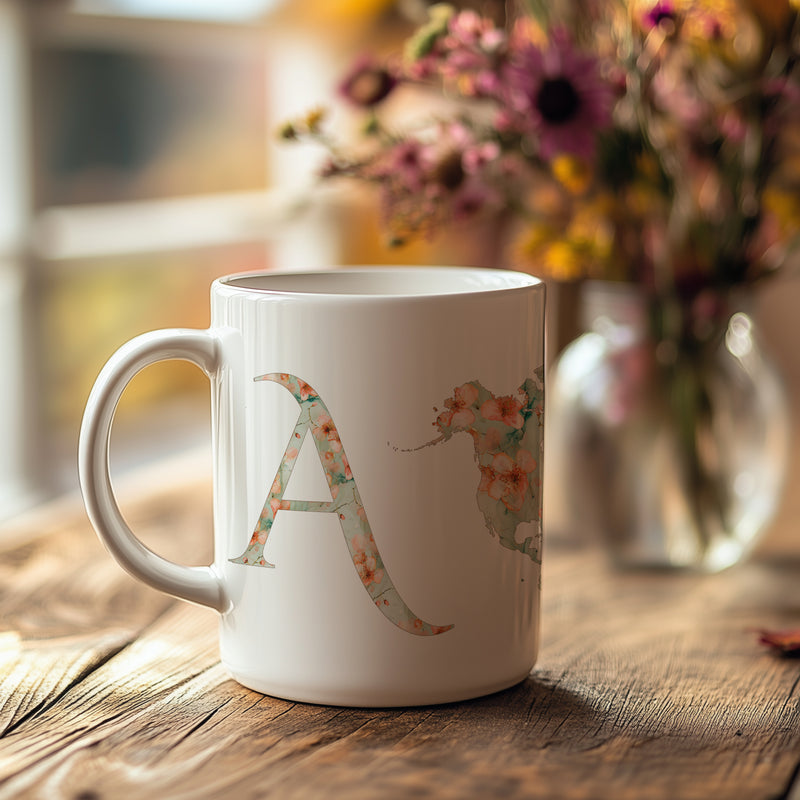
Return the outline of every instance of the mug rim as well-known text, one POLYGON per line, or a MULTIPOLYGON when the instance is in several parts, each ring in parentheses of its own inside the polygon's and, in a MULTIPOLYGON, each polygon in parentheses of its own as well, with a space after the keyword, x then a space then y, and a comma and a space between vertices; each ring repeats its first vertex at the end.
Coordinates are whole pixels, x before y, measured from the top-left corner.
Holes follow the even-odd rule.
POLYGON ((451 297, 471 297, 545 287, 542 280, 530 274, 510 269, 462 266, 388 265, 343 265, 309 270, 259 270, 239 272, 219 277, 213 281, 212 290, 263 296, 353 300, 441 299, 451 297), (345 281, 366 275, 400 280, 422 275, 434 279, 450 278, 457 274, 463 278, 472 278, 475 283, 456 289, 445 287, 439 289, 423 288, 419 290, 367 291, 308 289, 279 284, 289 281, 308 282, 323 278, 327 281, 345 281), (259 286, 251 283, 261 281, 266 285, 259 286))

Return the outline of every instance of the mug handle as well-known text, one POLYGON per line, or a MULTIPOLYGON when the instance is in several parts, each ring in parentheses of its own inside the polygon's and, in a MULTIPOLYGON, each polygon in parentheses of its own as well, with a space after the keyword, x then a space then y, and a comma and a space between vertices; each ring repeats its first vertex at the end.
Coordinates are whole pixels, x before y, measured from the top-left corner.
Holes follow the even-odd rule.
POLYGON ((164 329, 140 335, 122 346, 109 360, 97 378, 89 397, 83 419, 79 443, 79 474, 82 493, 89 518, 100 538, 111 554, 130 574, 152 587, 182 599, 210 607, 220 612, 227 611, 229 604, 221 577, 213 566, 186 566, 177 564, 158 555, 139 541, 124 520, 114 495, 109 472, 109 451, 112 420, 121 395, 132 378, 145 367, 163 360, 180 359, 196 364, 212 380, 221 365, 221 341, 212 330, 178 329, 164 329))

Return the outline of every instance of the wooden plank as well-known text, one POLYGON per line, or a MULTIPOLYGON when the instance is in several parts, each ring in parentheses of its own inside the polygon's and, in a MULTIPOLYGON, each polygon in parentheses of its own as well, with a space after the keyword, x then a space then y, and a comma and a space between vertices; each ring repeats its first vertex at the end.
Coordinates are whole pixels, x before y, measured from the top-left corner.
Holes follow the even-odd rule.
MULTIPOLYGON (((215 614, 183 604, 171 605, 129 644, 77 677, 68 689, 53 688, 50 702, 21 717, 2 739, 0 750, 0 798, 65 796, 142 798, 219 796, 301 798, 484 798, 489 797, 640 798, 761 798, 785 796, 800 758, 799 662, 778 659, 759 649, 749 627, 784 624, 797 617, 796 587, 800 569, 796 563, 754 564, 716 576, 612 572, 597 553, 551 550, 546 559, 543 651, 539 666, 528 680, 511 690, 477 701, 422 709, 370 710, 342 709, 287 703, 248 691, 227 678, 217 662, 215 614)), ((147 606, 153 591, 135 586, 137 601, 147 606)), ((41 671, 47 674, 55 660, 52 653, 41 671)), ((131 625, 139 612, 129 607, 131 625)))
MULTIPOLYGON (((800 625, 800 559, 784 546, 763 552, 764 559, 715 576, 611 571, 600 553, 550 542, 545 555, 542 655, 531 677, 511 690, 472 702, 420 709, 357 710, 295 704, 258 695, 228 679, 218 662, 214 612, 173 601, 129 579, 101 548, 77 504, 48 507, 0 535, 0 797, 188 798, 215 796, 297 798, 530 798, 777 798, 789 796, 800 758, 800 661, 775 658, 757 646, 752 628, 800 625)), ((169 480, 146 480, 138 490, 121 492, 133 526, 160 552, 175 558, 188 550, 203 564, 210 548, 210 510, 207 481, 173 469, 169 480)), ((790 540, 781 526, 781 543, 790 540)))
POLYGON ((0 621, 0 732, 12 729, 30 714, 49 704, 135 638, 144 627, 174 602, 162 596, 146 593, 111 562, 97 542, 85 531, 61 531, 55 539, 48 536, 5 550, 0 561, 0 621))
MULTIPOLYGON (((13 730, 31 715, 45 709, 70 688, 138 637, 139 633, 175 603, 171 598, 145 589, 126 574, 111 560, 93 533, 78 498, 65 498, 10 522, 0 532, 0 734, 13 730)), ((206 483, 182 468, 183 461, 170 462, 169 479, 164 475, 154 485, 160 489, 145 489, 140 475, 132 477, 122 487, 123 508, 129 510, 132 524, 143 531, 146 538, 168 556, 177 557, 182 547, 197 540, 198 564, 211 557, 210 504, 201 499, 208 490, 206 483)))
POLYGON ((39 713, 130 642, 130 637, 123 632, 110 631, 105 633, 67 637, 25 643, 15 632, 0 633, 0 736, 6 735, 27 719, 39 713))

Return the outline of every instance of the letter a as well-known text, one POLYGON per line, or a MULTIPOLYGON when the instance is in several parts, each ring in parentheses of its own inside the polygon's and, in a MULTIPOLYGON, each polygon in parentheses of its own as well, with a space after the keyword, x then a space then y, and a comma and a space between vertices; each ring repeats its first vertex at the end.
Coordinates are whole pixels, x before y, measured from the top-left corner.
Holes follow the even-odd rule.
POLYGON ((278 383, 291 392, 301 407, 301 411, 249 544, 243 554, 230 561, 250 566, 275 567, 264 559, 264 548, 278 511, 283 510, 335 513, 338 517, 353 564, 365 589, 377 607, 387 619, 404 631, 421 636, 437 635, 451 629, 453 625, 439 626, 424 622, 411 611, 396 589, 382 560, 337 430, 326 406, 313 388, 293 375, 272 373, 254 378, 278 383), (284 492, 294 467, 302 442, 310 430, 331 494, 331 502, 284 500, 284 492))

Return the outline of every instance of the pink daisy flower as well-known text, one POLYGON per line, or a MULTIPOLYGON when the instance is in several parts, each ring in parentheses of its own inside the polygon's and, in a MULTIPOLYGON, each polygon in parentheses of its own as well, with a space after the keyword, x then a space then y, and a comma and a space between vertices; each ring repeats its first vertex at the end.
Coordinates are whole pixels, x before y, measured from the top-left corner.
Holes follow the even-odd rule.
POLYGON ((614 93, 611 86, 600 77, 596 58, 577 52, 564 32, 555 31, 545 51, 527 41, 515 50, 506 68, 505 81, 506 85, 505 98, 508 107, 501 112, 498 124, 538 141, 538 151, 543 158, 550 159, 561 153, 569 153, 590 160, 594 155, 597 133, 610 126, 614 93))

